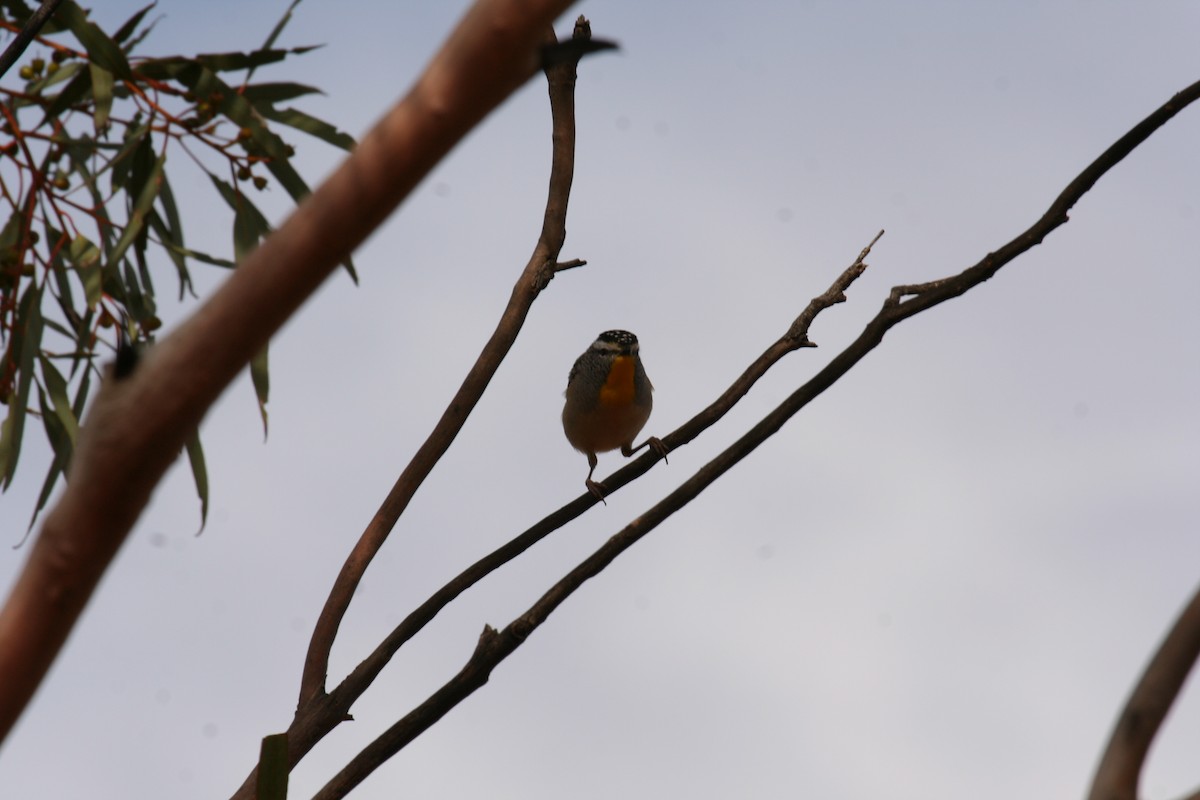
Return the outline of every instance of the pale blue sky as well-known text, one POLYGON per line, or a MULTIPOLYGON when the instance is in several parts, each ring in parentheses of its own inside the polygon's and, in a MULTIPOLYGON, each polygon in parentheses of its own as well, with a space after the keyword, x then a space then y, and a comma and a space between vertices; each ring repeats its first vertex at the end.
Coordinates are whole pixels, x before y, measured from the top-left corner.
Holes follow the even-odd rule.
MULTIPOLYGON (((911 798, 1081 797, 1117 710, 1163 632, 1199 580, 1200 391, 1193 305, 1199 293, 1200 109, 1187 109, 1095 187, 1060 231, 975 292, 893 329, 881 347, 758 452, 569 600, 481 690, 359 788, 356 798, 911 798)), ((369 572, 335 647, 331 680, 347 671, 414 605, 466 564, 581 492, 586 462, 566 444, 557 421, 568 367, 601 329, 633 329, 658 393, 648 432, 669 432, 719 393, 882 228, 888 229, 846 303, 822 315, 811 334, 821 347, 789 356, 716 429, 453 605, 399 656, 354 713, 293 775, 292 797, 309 797, 343 762, 463 665, 483 624, 505 625, 571 566, 687 477, 835 355, 876 312, 891 286, 957 273, 1031 224, 1078 171, 1150 111, 1200 76, 1200 8, 1191 2, 821 3, 584 3, 572 10, 623 47, 581 68, 577 173, 564 256, 591 262, 554 280, 478 409, 369 572)), ((241 782, 263 736, 288 725, 310 627, 345 553, 449 398, 495 321, 537 237, 549 164, 545 87, 536 80, 476 130, 357 255, 361 287, 337 274, 274 343, 270 441, 264 446, 250 382, 233 385, 203 426, 213 490, 209 528, 195 539, 198 512, 187 469, 175 469, 138 525, 28 714, 0 753, 0 791, 15 797, 225 797, 241 782)), ((282 42, 328 46, 258 77, 314 83, 328 92, 300 106, 358 135, 403 91, 465 5, 307 0, 282 42)), ((162 3, 147 54, 245 49, 260 43, 286 3, 162 3)), ((1199 786, 1200 696, 1191 688, 1150 756, 1146 798, 1170 800, 1199 786)), ((0 533, 18 540, 47 460, 28 445, 17 484, 0 501, 0 533)), ((229 248, 228 220, 200 202, 188 230, 197 248, 229 248)), ((339 153, 295 135, 306 175, 315 183, 339 153)), ((125 19, 138 5, 114 1, 93 12, 106 25, 125 19)), ((0 585, 8 585, 27 552, 0 550, 0 585)), ((268 204, 279 219, 288 206, 277 188, 268 204)), ((622 461, 602 455, 599 477, 622 461)))

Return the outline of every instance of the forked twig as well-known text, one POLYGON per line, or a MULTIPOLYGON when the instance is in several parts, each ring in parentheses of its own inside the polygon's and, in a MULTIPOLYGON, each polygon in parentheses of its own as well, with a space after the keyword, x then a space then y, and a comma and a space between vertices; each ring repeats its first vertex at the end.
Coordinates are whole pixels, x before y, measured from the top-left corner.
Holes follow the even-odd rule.
MULTIPOLYGON (((315 625, 303 669, 299 698, 299 709, 324 694, 330 652, 342 620, 366 570, 425 479, 455 439, 512 346, 534 301, 561 267, 557 262, 566 234, 566 216, 574 169, 575 135, 574 94, 578 59, 558 59, 544 69, 548 81, 552 116, 552 166, 542 231, 529 261, 518 278, 499 323, 430 434, 412 457, 344 562, 315 625)), ((590 24, 581 16, 575 25, 574 40, 591 39, 590 24)), ((547 28, 547 44, 557 42, 552 29, 547 28)))

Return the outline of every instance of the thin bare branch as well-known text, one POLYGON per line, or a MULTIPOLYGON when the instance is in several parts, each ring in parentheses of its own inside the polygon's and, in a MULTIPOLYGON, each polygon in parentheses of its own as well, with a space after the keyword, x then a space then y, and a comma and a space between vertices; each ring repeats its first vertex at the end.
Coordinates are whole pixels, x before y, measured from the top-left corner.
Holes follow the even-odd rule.
MULTIPOLYGON (((451 445, 512 346, 534 301, 556 273, 556 261, 566 238, 565 222, 574 168, 575 131, 574 100, 577 59, 558 60, 546 69, 552 115, 552 165, 542 231, 532 255, 517 281, 499 323, 434 428, 406 466, 345 561, 315 625, 303 669, 298 705, 299 709, 324 694, 330 652, 342 620, 366 570, 424 480, 451 445)), ((591 37, 590 26, 582 16, 576 24, 574 37, 586 39, 591 37)), ((548 45, 556 42, 553 30, 547 27, 544 40, 548 45)))
MULTIPOLYGON (((904 319, 958 295, 989 279, 999 268, 1042 241, 1047 234, 1067 221, 1066 212, 1103 175, 1150 135, 1200 95, 1200 81, 1182 91, 1131 130, 1089 166, 1058 196, 1048 212, 1020 236, 958 275, 918 286, 895 287, 879 313, 869 322, 860 336, 755 426, 658 503, 619 532, 554 585, 523 614, 500 631, 486 626, 468 663, 443 686, 363 749, 314 798, 332 800, 342 797, 381 764, 487 682, 493 669, 513 652, 570 595, 648 533, 688 503, 780 429, 794 415, 833 384, 880 343, 887 330, 904 319)), ((621 475, 642 462, 653 463, 659 456, 651 451, 616 474, 621 475)), ((606 486, 617 486, 616 475, 605 481, 606 486)))
POLYGON ((1150 747, 1166 716, 1200 655, 1200 589, 1181 613, 1139 679, 1116 723, 1098 767, 1089 795, 1089 800, 1137 800, 1139 779, 1150 747))
MULTIPOLYGON (((299 709, 288 732, 297 760, 335 727, 347 718, 352 706, 371 684, 398 650, 460 594, 596 504, 597 500, 589 491, 546 517, 513 539, 477 561, 434 593, 399 624, 379 646, 327 695, 299 709)), ((866 268, 865 259, 881 235, 882 230, 825 292, 812 300, 783 336, 773 344, 713 403, 663 440, 681 446, 717 422, 777 362, 788 353, 812 344, 807 339, 808 329, 818 312, 846 299, 843 294, 866 268)), ((616 491, 649 470, 658 459, 656 453, 630 464, 612 479, 612 491, 616 491)))
POLYGON ((150 494, 215 399, 286 320, 473 126, 539 69, 544 29, 569 4, 567 0, 479 0, 468 12, 407 96, 384 117, 340 168, 272 234, 180 328, 147 353, 131 376, 121 381, 105 381, 80 432, 65 493, 46 520, 0 616, 0 738, 7 734, 41 681, 109 563, 143 509, 150 494))
MULTIPOLYGON (((327 702, 298 715, 289 732, 290 738, 314 744, 347 716, 352 705, 370 685, 403 644, 409 640, 460 594, 553 532, 579 516, 599 501, 589 491, 550 515, 469 567, 438 590, 401 622, 376 650, 328 695, 327 702)), ((865 258, 882 235, 881 230, 852 264, 841 273, 828 290, 813 299, 780 339, 767 348, 718 399, 664 439, 680 446, 692 440, 726 414, 774 364, 786 354, 805 347, 816 347, 807 338, 808 329, 819 312, 845 300, 844 293, 866 268, 865 258)), ((614 492, 649 470, 662 456, 652 452, 622 469, 610 480, 614 492)), ((381 750, 377 754, 379 760, 361 764, 359 768, 367 771, 352 779, 348 775, 330 797, 342 796, 335 792, 349 790, 396 751, 381 750)), ((398 749, 412 738, 399 743, 398 749)))

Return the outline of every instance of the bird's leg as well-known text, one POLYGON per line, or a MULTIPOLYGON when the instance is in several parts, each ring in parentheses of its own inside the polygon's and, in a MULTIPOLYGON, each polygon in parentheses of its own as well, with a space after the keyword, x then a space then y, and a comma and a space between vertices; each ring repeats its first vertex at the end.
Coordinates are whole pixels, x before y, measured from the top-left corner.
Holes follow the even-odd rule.
POLYGON ((636 447, 631 447, 625 444, 621 448, 621 452, 624 457, 630 457, 645 447, 649 447, 667 463, 667 455, 669 450, 665 444, 657 437, 652 436, 636 447))
POLYGON ((587 453, 588 462, 590 467, 588 475, 585 480, 585 484, 589 492, 600 501, 606 505, 605 495, 606 491, 602 483, 592 480, 592 475, 598 463, 598 459, 595 453, 587 453))

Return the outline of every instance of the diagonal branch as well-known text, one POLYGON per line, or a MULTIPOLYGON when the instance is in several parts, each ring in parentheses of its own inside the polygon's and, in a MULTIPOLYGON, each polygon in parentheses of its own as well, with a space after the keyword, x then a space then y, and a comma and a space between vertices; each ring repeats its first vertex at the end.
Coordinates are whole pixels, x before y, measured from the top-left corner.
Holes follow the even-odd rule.
MULTIPOLYGON (((444 685, 368 745, 315 795, 315 800, 334 800, 345 795, 385 760, 405 746, 488 681, 492 670, 524 643, 527 638, 566 599, 630 547, 688 503, 780 429, 793 416, 832 385, 879 344, 888 329, 914 314, 962 294, 990 278, 1003 266, 1042 241, 1047 234, 1067 221, 1067 211, 1110 169, 1183 108, 1200 97, 1200 81, 1177 94, 1109 148, 1068 185, 1042 217, 1018 237, 960 274, 917 286, 895 286, 880 312, 869 322, 859 337, 755 426, 658 503, 624 528, 556 583, 523 614, 500 631, 486 626, 468 663, 444 685)), ((657 458, 650 453, 637 461, 657 458)))
POLYGON ((118 381, 108 380, 98 394, 80 433, 65 493, 47 518, 0 615, 0 738, 6 735, 32 696, 158 482, 218 395, 333 270, 371 233, 468 131, 538 70, 544 31, 570 0, 479 0, 467 13, 409 93, 371 130, 343 165, 272 234, 184 324, 149 352, 130 376, 118 381))
MULTIPOLYGON (((429 623, 447 605, 469 588, 599 502, 589 491, 578 498, 552 513, 513 539, 477 561, 435 592, 401 622, 380 645, 326 696, 299 709, 287 733, 294 759, 298 760, 335 727, 347 718, 352 706, 371 684, 399 649, 429 623)), ((884 232, 880 231, 871 242, 825 292, 813 299, 780 339, 767 348, 718 399, 662 441, 676 447, 686 444, 725 415, 775 363, 788 353, 804 347, 815 347, 806 334, 819 311, 845 301, 845 292, 867 267, 865 259, 884 232)), ((661 457, 651 452, 621 470, 606 482, 615 491, 648 471, 661 457)))
MULTIPOLYGON (((1181 613, 1138 681, 1116 723, 1097 770, 1089 795, 1089 800, 1137 800, 1139 780, 1148 751, 1159 729, 1200 655, 1200 589, 1181 613)), ((1200 797, 1200 790, 1191 796, 1200 797)))
MULTIPOLYGON (((565 220, 574 170, 575 132, 574 95, 578 58, 559 60, 546 68, 552 115, 552 166, 542 231, 531 257, 519 277, 499 323, 436 425, 402 472, 342 566, 314 628, 302 674, 298 708, 324 695, 330 652, 339 627, 363 575, 421 484, 451 445, 512 346, 534 301, 562 267, 556 263, 566 236, 565 220)), ((575 27, 573 40, 589 40, 592 34, 587 20, 580 16, 575 27)), ((555 43, 553 29, 547 30, 548 42, 555 43)))

